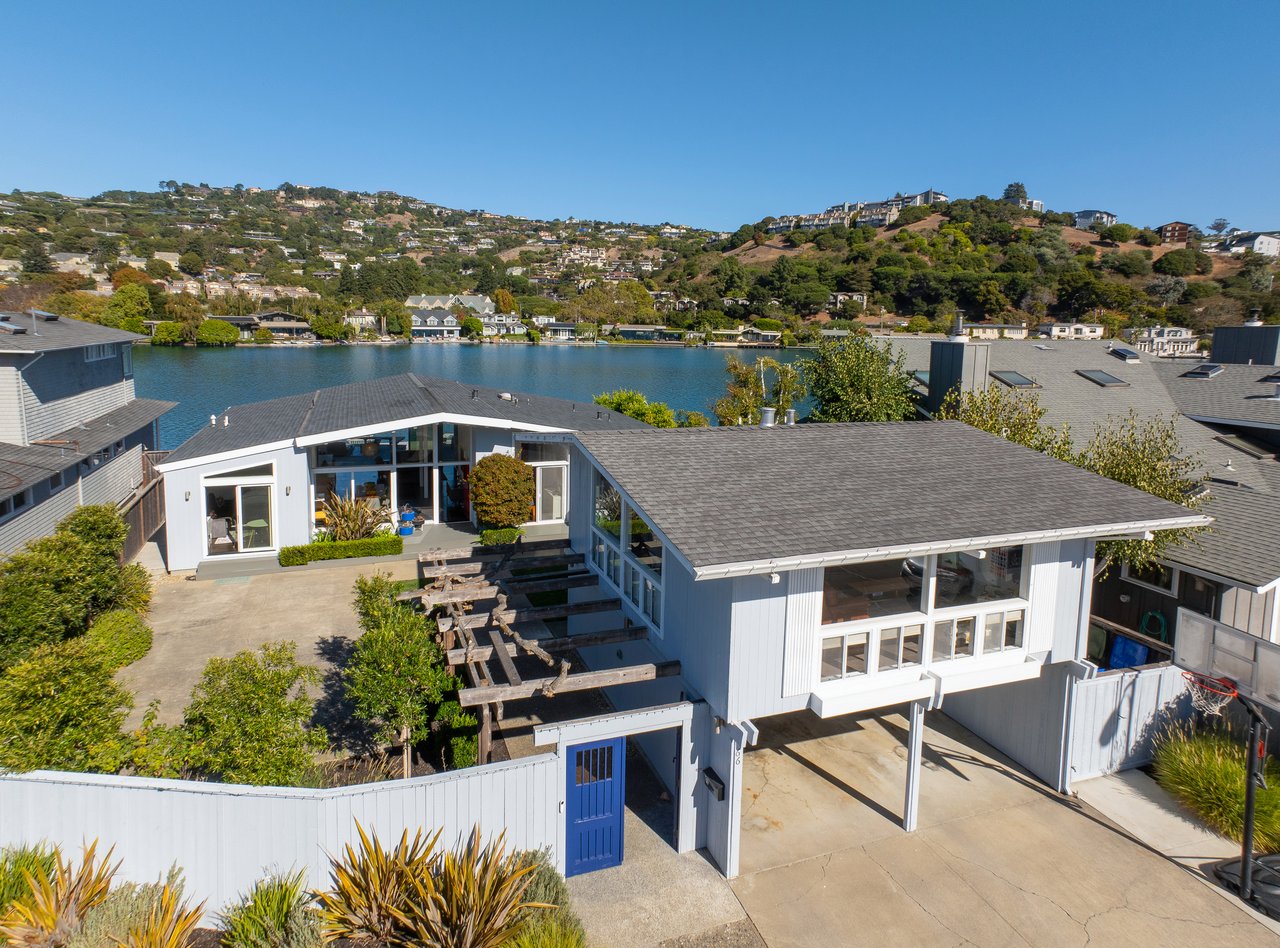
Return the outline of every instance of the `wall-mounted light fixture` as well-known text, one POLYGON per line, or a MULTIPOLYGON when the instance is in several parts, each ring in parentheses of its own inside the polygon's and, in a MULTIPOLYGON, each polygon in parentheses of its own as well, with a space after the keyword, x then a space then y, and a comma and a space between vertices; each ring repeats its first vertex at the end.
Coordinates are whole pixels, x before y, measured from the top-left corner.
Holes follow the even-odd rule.
POLYGON ((285 490, 286 497, 287 496, 291 495, 291 485, 286 485, 285 490))
POLYGON ((780 583, 780 574, 775 571, 769 574, 770 583, 775 585, 780 583))
POLYGON ((189 490, 185 492, 184 500, 186 501, 190 501, 191 497, 191 493, 189 490))

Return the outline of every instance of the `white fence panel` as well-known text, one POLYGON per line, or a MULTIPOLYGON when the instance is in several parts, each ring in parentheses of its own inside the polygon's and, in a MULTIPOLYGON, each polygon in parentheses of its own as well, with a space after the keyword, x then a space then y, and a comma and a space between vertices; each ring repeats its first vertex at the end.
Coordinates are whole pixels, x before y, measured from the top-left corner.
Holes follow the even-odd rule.
POLYGON ((1073 723, 1070 756, 1072 780, 1080 780, 1144 766, 1152 761, 1154 737, 1170 722, 1187 718, 1191 711, 1185 681, 1179 668, 1166 665, 1140 669, 1111 672, 1076 682, 1072 706, 1073 723))
POLYGON ((121 864, 120 879, 144 882, 162 878, 173 864, 184 870, 187 894, 206 902, 206 913, 216 913, 267 871, 303 869, 311 886, 322 886, 328 878, 329 858, 357 836, 356 821, 390 844, 404 831, 441 832, 441 844, 450 846, 467 837, 476 824, 488 839, 505 833, 507 847, 522 849, 550 848, 555 865, 562 866, 561 805, 564 781, 560 756, 554 753, 431 776, 331 790, 258 787, 45 771, 0 777, 0 847, 51 841, 70 853, 96 837, 101 852, 112 845, 121 864))

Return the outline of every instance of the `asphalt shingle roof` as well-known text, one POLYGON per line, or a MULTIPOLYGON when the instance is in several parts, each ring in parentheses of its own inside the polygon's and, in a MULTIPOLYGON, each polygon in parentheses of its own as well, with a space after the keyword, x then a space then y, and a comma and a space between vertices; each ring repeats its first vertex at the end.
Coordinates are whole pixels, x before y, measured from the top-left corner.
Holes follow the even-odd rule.
POLYGON ((0 312, 0 353, 11 352, 30 353, 118 342, 132 342, 145 338, 136 334, 113 328, 79 320, 62 318, 50 321, 35 319, 25 313, 0 312), (24 332, 13 332, 19 328, 24 332))
POLYGON ((455 380, 406 373, 326 388, 299 395, 231 407, 217 417, 217 424, 201 429, 165 459, 169 463, 356 428, 387 428, 406 420, 440 413, 494 419, 517 428, 539 427, 566 430, 648 428, 641 422, 591 404, 471 385, 455 380))
POLYGON ((1210 378, 1187 377, 1186 373, 1194 364, 1177 364, 1156 364, 1154 369, 1180 410, 1190 416, 1280 427, 1280 399, 1276 398, 1275 379, 1280 378, 1280 368, 1273 366, 1222 364, 1222 371, 1210 378))
POLYGON ((956 422, 905 422, 880 424, 850 424, 578 432, 578 439, 696 569, 749 562, 1064 530, 1181 520, 1189 510, 956 422), (1014 498, 1009 487, 1037 484, 1034 499, 1014 498))

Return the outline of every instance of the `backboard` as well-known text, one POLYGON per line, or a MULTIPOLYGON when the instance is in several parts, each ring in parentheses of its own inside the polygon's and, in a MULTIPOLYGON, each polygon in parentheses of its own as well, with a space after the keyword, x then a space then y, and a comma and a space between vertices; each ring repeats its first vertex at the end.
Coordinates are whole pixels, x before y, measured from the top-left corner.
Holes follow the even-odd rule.
POLYGON ((1174 664, 1186 670, 1216 678, 1226 678, 1234 682, 1239 694, 1273 710, 1280 711, 1280 646, 1180 607, 1178 611, 1173 660, 1174 664))

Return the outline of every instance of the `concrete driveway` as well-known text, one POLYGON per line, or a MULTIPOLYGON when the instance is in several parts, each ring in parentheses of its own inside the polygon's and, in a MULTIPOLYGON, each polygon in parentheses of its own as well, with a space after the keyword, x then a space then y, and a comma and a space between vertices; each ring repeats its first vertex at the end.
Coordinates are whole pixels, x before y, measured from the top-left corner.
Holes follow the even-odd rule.
POLYGON ((729 884, 763 939, 769 946, 859 945, 1032 945, 1036 946, 1213 944, 1259 946, 1280 944, 1278 937, 1184 870, 1123 834, 1086 806, 1058 797, 939 711, 928 714, 918 830, 908 835, 899 826, 904 793, 906 720, 898 714, 823 722, 807 712, 761 722, 761 743, 745 756, 741 876, 729 884))

